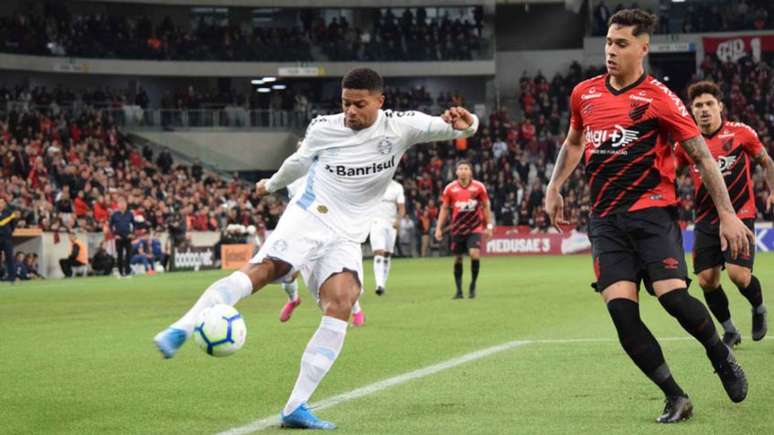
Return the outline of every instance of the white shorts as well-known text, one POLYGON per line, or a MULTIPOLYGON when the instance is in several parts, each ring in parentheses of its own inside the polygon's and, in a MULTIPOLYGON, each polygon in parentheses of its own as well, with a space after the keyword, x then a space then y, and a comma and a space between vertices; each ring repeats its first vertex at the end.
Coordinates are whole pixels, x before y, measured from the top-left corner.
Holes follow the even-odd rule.
POLYGON ((378 221, 373 223, 372 223, 370 231, 370 243, 372 251, 384 251, 393 254, 396 240, 397 230, 392 225, 385 222, 378 221))
POLYGON ((281 217, 277 226, 258 252, 248 263, 256 264, 262 262, 265 258, 278 259, 291 265, 291 271, 274 282, 293 282, 295 272, 300 273, 312 295, 319 301, 319 289, 330 276, 345 271, 355 272, 359 286, 362 282, 362 252, 360 244, 342 237, 335 232, 314 215, 293 204, 288 208, 281 217))

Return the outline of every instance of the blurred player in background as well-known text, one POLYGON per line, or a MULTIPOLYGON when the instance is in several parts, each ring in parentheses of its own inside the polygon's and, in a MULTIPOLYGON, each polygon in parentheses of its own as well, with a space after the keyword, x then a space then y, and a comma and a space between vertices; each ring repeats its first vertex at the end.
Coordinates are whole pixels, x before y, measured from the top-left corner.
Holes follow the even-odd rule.
POLYGON ((369 238, 374 257, 373 265, 376 285, 375 293, 380 296, 385 293, 391 262, 391 256, 394 251, 397 234, 401 219, 406 215, 404 190, 401 184, 392 180, 381 200, 371 226, 369 238))
POLYGON ((456 288, 454 299, 463 299, 462 285, 463 267, 463 256, 467 253, 471 259, 471 282, 469 286, 469 298, 476 298, 476 283, 480 268, 480 257, 481 235, 483 231, 488 239, 492 236, 493 225, 488 194, 484 185, 473 178, 472 164, 465 160, 460 160, 456 166, 457 179, 446 186, 442 194, 441 207, 435 232, 435 237, 439 242, 443 236, 443 230, 450 208, 452 217, 450 226, 451 238, 451 250, 454 257, 454 276, 456 288))
POLYGON ((656 23, 655 15, 637 9, 624 9, 610 17, 605 48, 607 73, 582 82, 573 89, 570 99, 571 122, 567 137, 559 153, 546 196, 546 209, 554 225, 566 223, 561 188, 583 157, 592 200, 589 234, 596 277, 595 289, 600 292, 615 326, 622 346, 631 359, 666 395, 666 406, 657 421, 663 423, 679 422, 692 416, 693 404, 672 376, 658 342, 640 318, 638 289, 641 280, 683 328, 702 344, 729 397, 735 402, 743 401, 747 394, 747 379, 731 350, 720 340, 706 306, 688 293, 688 274, 676 212, 675 161, 672 144, 675 140, 696 163, 720 216, 719 234, 724 247, 729 246, 733 257, 748 254, 753 234, 736 215, 720 172, 690 114, 681 101, 666 86, 646 73, 643 64, 656 23))
MULTIPOLYGON (((728 299, 720 284, 721 268, 725 268, 730 279, 752 306, 752 340, 761 341, 767 333, 767 313, 759 280, 752 274, 755 252, 754 245, 748 255, 742 254, 734 258, 729 251, 721 249, 718 213, 698 170, 684 149, 677 147, 678 167, 689 166, 694 186, 695 216, 693 256, 693 265, 708 306, 711 311, 724 328, 723 342, 732 347, 741 342, 741 335, 731 320, 728 299)), ((751 174, 752 162, 757 162, 764 168, 770 193, 767 205, 770 209, 774 203, 774 164, 754 130, 745 124, 725 121, 723 115, 722 91, 716 83, 703 81, 691 85, 688 89, 691 111, 724 178, 736 214, 752 231, 757 214, 751 174)))
POLYGON ((383 80, 376 71, 359 67, 349 72, 342 80, 342 113, 319 117, 311 122, 301 147, 287 159, 273 176, 255 184, 258 196, 275 192, 308 173, 303 193, 298 194, 282 216, 277 227, 255 257, 238 271, 213 283, 185 315, 154 337, 154 342, 164 357, 171 358, 191 335, 196 321, 204 310, 218 304, 233 305, 272 282, 288 281, 297 271, 301 273, 309 290, 317 300, 322 312, 321 323, 309 341, 302 356, 299 375, 288 400, 279 414, 284 427, 319 429, 334 429, 337 425, 319 418, 307 407, 307 402, 333 365, 342 350, 352 309, 362 292, 362 244, 366 239, 372 217, 394 174, 403 155, 414 144, 468 137, 478 130, 478 118, 462 107, 452 107, 437 118, 413 111, 395 112, 380 110, 384 102, 383 80))

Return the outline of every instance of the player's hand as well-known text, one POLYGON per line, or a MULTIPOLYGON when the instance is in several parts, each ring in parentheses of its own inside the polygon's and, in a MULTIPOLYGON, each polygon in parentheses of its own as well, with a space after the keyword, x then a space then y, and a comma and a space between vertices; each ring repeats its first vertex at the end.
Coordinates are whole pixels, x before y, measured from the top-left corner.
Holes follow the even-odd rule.
POLYGON ((558 224, 568 224, 568 222, 564 216, 564 204, 563 197, 559 191, 549 186, 545 200, 545 209, 549 216, 551 223, 558 228, 558 224))
POLYGON ((773 210, 771 209, 774 208, 774 190, 769 196, 767 200, 767 207, 766 209, 767 213, 773 210))
POLYGON ((437 227, 435 233, 435 238, 437 241, 441 241, 443 236, 442 231, 440 227, 437 227))
POLYGON ((456 130, 465 130, 474 124, 474 116, 466 109, 462 107, 451 107, 442 114, 441 117, 444 121, 448 123, 456 130))
POLYGON ((492 238, 493 234, 493 229, 488 227, 487 227, 484 232, 485 236, 485 240, 488 240, 492 238))
POLYGON ((266 186, 268 182, 268 179, 263 179, 259 181, 255 184, 256 194, 260 196, 264 196, 268 194, 268 190, 266 186))
POLYGON ((749 256, 751 244, 754 239, 754 233, 734 214, 729 214, 725 217, 720 219, 720 223, 719 232, 721 244, 721 250, 725 252, 728 248, 731 253, 731 257, 735 259, 740 253, 744 256, 749 256))

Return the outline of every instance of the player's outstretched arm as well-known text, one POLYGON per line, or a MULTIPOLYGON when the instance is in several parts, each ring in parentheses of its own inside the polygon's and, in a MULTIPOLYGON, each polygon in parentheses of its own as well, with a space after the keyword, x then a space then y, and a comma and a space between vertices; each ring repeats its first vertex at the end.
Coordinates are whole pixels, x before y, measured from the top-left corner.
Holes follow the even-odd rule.
POLYGON ((583 155, 582 136, 581 131, 570 126, 567 136, 559 152, 547 190, 545 202, 545 208, 553 225, 564 224, 568 223, 564 216, 564 207, 563 198, 561 194, 561 187, 578 165, 583 155))
POLYGON ((432 116, 416 111, 404 112, 403 116, 399 118, 401 125, 405 126, 408 137, 411 144, 448 140, 471 136, 476 133, 479 125, 478 117, 462 107, 452 107, 444 112, 441 116, 432 116))
POLYGON ((681 142, 682 147, 694 163, 701 174, 702 181, 716 206, 720 222, 721 250, 731 249, 732 258, 736 258, 738 254, 749 255, 751 241, 755 236, 737 216, 730 199, 724 179, 716 162, 712 157, 702 136, 699 135, 681 142))
POLYGON ((769 195, 767 199, 766 211, 769 212, 774 206, 774 161, 764 148, 754 159, 764 168, 765 176, 769 191, 769 195))
POLYGON ((269 179, 263 179, 256 183, 256 193, 261 196, 275 192, 285 187, 297 179, 307 174, 308 171, 314 160, 315 155, 306 145, 302 145, 297 151, 285 160, 278 171, 269 179))

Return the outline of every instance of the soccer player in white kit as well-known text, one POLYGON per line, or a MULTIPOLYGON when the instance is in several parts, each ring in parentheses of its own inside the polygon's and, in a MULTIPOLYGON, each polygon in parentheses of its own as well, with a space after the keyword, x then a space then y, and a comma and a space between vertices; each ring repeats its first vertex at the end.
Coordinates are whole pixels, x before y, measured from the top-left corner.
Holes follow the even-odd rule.
POLYGON ((322 311, 322 321, 303 353, 299 375, 288 400, 280 415, 283 427, 333 429, 336 424, 318 419, 305 404, 331 367, 342 349, 351 310, 361 293, 362 267, 361 243, 365 241, 374 211, 396 170, 399 160, 412 144, 472 136, 479 126, 477 117, 461 107, 452 107, 437 118, 418 112, 394 112, 381 110, 384 101, 382 77, 372 69, 360 68, 349 72, 342 80, 342 113, 318 117, 310 123, 302 146, 284 162, 278 172, 256 184, 256 192, 261 195, 277 191, 308 172, 307 182, 303 194, 297 196, 282 216, 275 230, 253 259, 239 270, 211 285, 184 316, 154 337, 155 344, 166 358, 171 358, 192 333, 195 321, 204 310, 216 304, 233 305, 271 282, 286 280, 299 270, 310 291, 317 299, 322 311))
MULTIPOLYGON (((301 301, 298 291, 297 277, 298 273, 292 275, 292 280, 288 282, 282 282, 281 287, 288 297, 288 301, 283 307, 280 312, 279 321, 286 322, 290 319, 295 308, 299 306, 301 301)), ((307 180, 307 175, 296 180, 287 186, 288 196, 291 201, 289 205, 291 204, 294 197, 302 192, 307 180)), ((358 299, 353 306, 352 311, 352 320, 353 326, 358 327, 363 326, 365 322, 365 316, 358 299)), ((299 142, 299 148, 300 146, 302 142, 299 142)))
POLYGON ((391 263, 391 256, 394 250, 397 233, 401 219, 406 215, 404 190, 401 184, 392 179, 380 201, 370 231, 370 242, 374 257, 373 265, 376 284, 375 293, 380 296, 384 294, 391 263))

